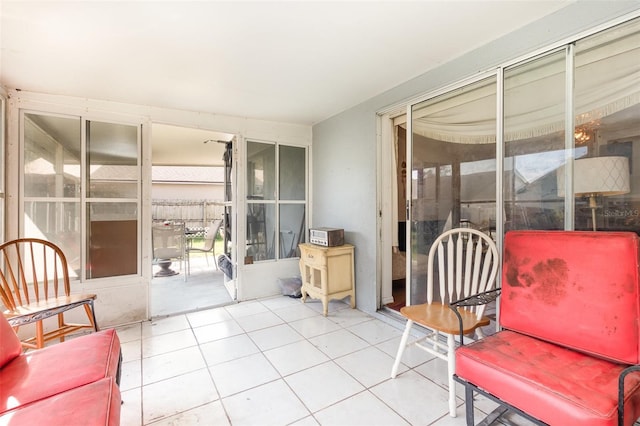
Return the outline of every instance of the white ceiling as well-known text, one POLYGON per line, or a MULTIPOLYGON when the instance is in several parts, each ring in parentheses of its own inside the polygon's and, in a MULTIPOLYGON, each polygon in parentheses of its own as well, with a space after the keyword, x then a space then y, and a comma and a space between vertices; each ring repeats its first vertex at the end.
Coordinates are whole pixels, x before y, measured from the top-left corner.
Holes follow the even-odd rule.
MULTIPOLYGON (((303 124, 314 124, 366 100, 503 35, 568 5, 575 0, 437 1, 285 1, 68 1, 0 0, 0 81, 4 87, 29 91, 303 124)), ((199 135, 192 143, 200 150, 203 141, 199 135)))

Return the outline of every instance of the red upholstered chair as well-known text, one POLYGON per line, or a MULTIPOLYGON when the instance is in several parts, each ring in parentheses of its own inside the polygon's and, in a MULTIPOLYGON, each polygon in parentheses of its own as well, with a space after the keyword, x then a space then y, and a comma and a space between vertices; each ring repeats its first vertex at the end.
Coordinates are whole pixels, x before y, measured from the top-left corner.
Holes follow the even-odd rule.
POLYGON ((47 347, 40 350, 23 353, 21 342, 8 322, 4 317, 0 317, 0 424, 51 424, 53 414, 60 416, 55 418, 56 424, 77 424, 79 417, 74 417, 85 412, 89 416, 81 420, 81 424, 99 424, 94 420, 100 418, 110 418, 109 422, 100 424, 119 424, 110 416, 116 416, 119 423, 120 396, 117 386, 120 380, 121 358, 121 349, 118 337, 114 329, 105 330, 75 338, 65 342, 47 347), (36 404, 51 411, 45 411, 29 407, 25 414, 16 412, 36 404), (87 413, 86 401, 93 401, 87 406, 97 408, 95 412, 87 413), (51 396, 57 399, 46 402, 51 396), (102 380, 102 384, 93 384, 102 380))
POLYGON ((510 231, 505 236, 500 303, 500 332, 456 349, 456 376, 466 387, 467 422, 473 422, 473 393, 480 392, 531 417, 536 421, 551 425, 632 426, 640 416, 640 355, 640 238, 632 232, 526 231, 510 231))
POLYGON ((120 426, 121 398, 120 391, 113 377, 108 377, 32 403, 0 414, 0 424, 7 425, 32 425, 65 426, 80 424, 84 426, 120 426))

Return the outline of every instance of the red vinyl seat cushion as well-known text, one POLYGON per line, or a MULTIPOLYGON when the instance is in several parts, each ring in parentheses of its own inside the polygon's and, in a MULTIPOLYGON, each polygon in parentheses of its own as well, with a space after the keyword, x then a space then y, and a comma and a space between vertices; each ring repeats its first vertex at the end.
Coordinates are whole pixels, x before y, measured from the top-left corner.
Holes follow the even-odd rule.
POLYGON ((0 369, 0 413, 24 405, 34 402, 107 377, 116 377, 120 356, 120 343, 115 330, 111 329, 89 334, 38 350, 15 357, 0 369))
MULTIPOLYGON (((458 348, 456 352, 456 374, 510 404, 551 425, 612 426, 617 424, 618 376, 625 366, 536 339, 516 332, 505 330, 470 344, 458 348)), ((625 394, 625 424, 632 424, 640 415, 640 371, 627 376, 625 394)))
POLYGON ((116 426, 120 424, 121 397, 119 389, 113 377, 109 377, 67 391, 7 412, 0 414, 0 424, 7 425, 37 425, 60 426, 78 425, 89 426, 116 426))

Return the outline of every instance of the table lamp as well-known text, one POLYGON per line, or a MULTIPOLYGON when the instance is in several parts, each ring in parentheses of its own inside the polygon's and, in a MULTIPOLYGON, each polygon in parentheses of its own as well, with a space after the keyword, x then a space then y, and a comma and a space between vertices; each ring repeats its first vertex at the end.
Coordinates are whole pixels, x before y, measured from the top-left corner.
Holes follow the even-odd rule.
MULTIPOLYGON (((596 231, 596 211, 597 207, 596 196, 600 195, 605 196, 611 196, 625 194, 630 192, 630 179, 628 158, 617 156, 607 156, 605 157, 594 157, 578 159, 574 161, 574 192, 576 197, 589 197, 589 206, 592 211, 592 218, 593 230, 596 231)), ((564 165, 557 169, 557 181, 558 195, 563 197, 565 193, 564 180, 565 180, 564 165)))

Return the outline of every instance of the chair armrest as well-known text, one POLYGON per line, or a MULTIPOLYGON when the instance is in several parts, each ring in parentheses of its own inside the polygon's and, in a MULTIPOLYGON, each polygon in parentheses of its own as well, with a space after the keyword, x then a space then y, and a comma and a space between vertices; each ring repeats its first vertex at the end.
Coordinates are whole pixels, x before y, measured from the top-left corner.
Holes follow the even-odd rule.
POLYGON ((480 293, 461 299, 451 302, 449 306, 457 316, 460 326, 460 344, 463 345, 463 321, 458 311, 459 307, 476 306, 485 305, 497 299, 501 292, 501 288, 497 288, 495 289, 480 293))
POLYGON ((618 388, 618 425, 620 426, 624 425, 624 380, 627 375, 635 371, 640 371, 640 365, 632 365, 622 370, 619 377, 618 388))

